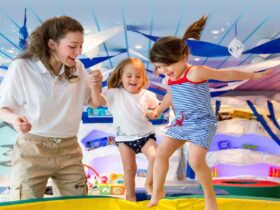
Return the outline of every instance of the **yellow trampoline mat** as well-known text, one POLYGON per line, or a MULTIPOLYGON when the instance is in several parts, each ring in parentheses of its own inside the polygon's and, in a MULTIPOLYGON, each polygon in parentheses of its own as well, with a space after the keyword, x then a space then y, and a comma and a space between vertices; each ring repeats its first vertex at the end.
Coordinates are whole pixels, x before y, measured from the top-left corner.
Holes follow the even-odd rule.
MULTIPOLYGON (((4 203, 0 204, 0 210, 68 210, 134 210, 141 210, 148 209, 153 210, 157 209, 164 210, 204 210, 204 199, 200 198, 187 198, 165 199, 161 200, 158 206, 151 208, 145 208, 149 201, 143 201, 135 203, 126 201, 121 199, 108 197, 109 198, 99 197, 91 197, 89 198, 75 198, 59 199, 36 201, 37 200, 27 201, 12 202, 4 203)), ((218 198, 219 210, 280 210, 280 200, 253 200, 257 198, 250 199, 246 197, 247 198, 218 198)))

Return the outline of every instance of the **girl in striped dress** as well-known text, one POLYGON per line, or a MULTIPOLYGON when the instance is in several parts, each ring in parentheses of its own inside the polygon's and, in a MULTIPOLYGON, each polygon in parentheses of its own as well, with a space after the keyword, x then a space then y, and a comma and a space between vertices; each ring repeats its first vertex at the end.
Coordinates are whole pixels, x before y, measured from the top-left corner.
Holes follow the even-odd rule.
POLYGON ((225 71, 211 68, 206 66, 192 66, 187 63, 188 53, 188 48, 185 44, 184 40, 188 38, 200 39, 200 34, 206 22, 207 18, 203 17, 191 25, 184 35, 183 39, 171 36, 160 38, 153 46, 150 51, 150 60, 155 66, 155 72, 163 74, 169 77, 168 84, 169 88, 160 106, 147 114, 150 119, 156 118, 163 111, 172 104, 176 118, 168 127, 164 137, 157 150, 154 166, 153 187, 153 193, 148 207, 155 206, 164 195, 164 184, 168 168, 168 161, 171 155, 187 141, 190 143, 189 152, 189 162, 196 175, 197 180, 199 181, 204 191, 205 205, 205 210, 218 210, 215 193, 213 189, 212 180, 210 170, 205 161, 206 154, 215 135, 216 129, 216 118, 211 105, 211 98, 207 80, 212 79, 223 81, 258 79, 267 75, 269 71, 257 73, 245 72, 234 70, 225 71))

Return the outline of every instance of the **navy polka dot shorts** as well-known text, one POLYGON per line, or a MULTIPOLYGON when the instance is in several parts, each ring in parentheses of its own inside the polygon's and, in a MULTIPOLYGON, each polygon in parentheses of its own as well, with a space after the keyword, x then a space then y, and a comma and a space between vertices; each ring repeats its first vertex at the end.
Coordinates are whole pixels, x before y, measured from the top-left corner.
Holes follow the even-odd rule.
POLYGON ((136 140, 130 141, 116 142, 117 146, 119 146, 119 144, 124 144, 126 145, 133 150, 136 154, 141 153, 141 150, 149 139, 153 139, 155 142, 156 140, 155 134, 150 134, 149 136, 141 138, 136 140))

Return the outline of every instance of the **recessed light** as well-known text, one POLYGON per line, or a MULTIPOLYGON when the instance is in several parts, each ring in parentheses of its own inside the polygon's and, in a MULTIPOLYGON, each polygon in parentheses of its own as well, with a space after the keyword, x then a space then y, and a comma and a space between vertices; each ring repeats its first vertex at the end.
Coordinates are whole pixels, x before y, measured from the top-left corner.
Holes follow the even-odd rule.
POLYGON ((212 29, 211 34, 216 35, 220 33, 220 31, 218 30, 213 30, 212 29))
POLYGON ((134 48, 137 49, 142 49, 144 47, 141 45, 135 45, 134 48))

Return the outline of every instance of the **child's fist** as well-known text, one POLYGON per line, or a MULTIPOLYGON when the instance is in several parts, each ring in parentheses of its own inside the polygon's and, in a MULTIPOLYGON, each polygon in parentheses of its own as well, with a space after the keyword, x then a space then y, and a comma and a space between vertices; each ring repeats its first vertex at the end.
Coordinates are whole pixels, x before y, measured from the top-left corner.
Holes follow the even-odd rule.
POLYGON ((159 116, 159 112, 158 114, 157 110, 148 110, 146 113, 146 117, 149 119, 157 119, 159 116))
POLYGON ((102 74, 100 70, 92 70, 94 71, 90 72, 89 76, 89 80, 90 84, 94 85, 101 84, 103 79, 103 78, 102 74))

